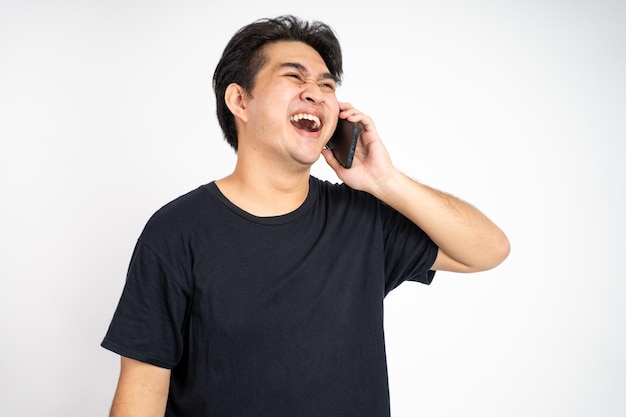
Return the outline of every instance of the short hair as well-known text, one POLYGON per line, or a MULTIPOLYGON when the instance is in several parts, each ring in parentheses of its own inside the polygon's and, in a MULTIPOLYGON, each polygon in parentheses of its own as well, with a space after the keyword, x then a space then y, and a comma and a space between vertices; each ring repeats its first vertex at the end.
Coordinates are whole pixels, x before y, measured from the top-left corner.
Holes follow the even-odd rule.
POLYGON ((263 53, 263 47, 270 43, 281 41, 299 41, 307 44, 317 51, 323 59, 331 74, 340 82, 343 74, 341 48, 335 33, 328 25, 318 21, 305 21, 291 15, 285 15, 274 18, 259 19, 239 29, 231 39, 225 48, 213 76, 213 87, 216 97, 216 111, 219 123, 226 141, 237 151, 239 146, 234 116, 225 104, 225 93, 228 86, 232 83, 236 83, 242 87, 245 92, 250 93, 255 85, 256 75, 267 61, 267 57, 263 53))

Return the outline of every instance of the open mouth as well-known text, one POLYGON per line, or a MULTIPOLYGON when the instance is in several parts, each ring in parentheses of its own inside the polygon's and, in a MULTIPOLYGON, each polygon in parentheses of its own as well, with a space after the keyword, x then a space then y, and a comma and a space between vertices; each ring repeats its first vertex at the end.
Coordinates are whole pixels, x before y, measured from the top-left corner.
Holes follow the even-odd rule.
POLYGON ((316 132, 320 130, 322 126, 320 119, 316 116, 311 114, 302 113, 291 116, 290 121, 296 128, 310 132, 316 132))

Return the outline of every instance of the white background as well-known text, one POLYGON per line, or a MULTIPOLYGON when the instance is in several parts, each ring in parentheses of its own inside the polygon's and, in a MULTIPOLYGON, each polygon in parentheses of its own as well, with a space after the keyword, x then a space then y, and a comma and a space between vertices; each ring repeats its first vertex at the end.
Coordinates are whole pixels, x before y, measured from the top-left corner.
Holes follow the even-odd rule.
MULTIPOLYGON (((431 287, 407 282, 386 299, 386 325, 393 416, 626 416, 626 325, 624 256, 626 168, 626 4, 622 1, 394 1, 360 2, 226 1, 0 1, 0 414, 4 416, 107 416, 118 373, 118 357, 99 347, 119 297, 134 242, 151 213, 180 194, 229 173, 236 157, 221 136, 214 113, 211 76, 223 48, 236 29, 258 18, 291 13, 328 22, 337 32, 344 49, 345 82, 338 95, 372 116, 397 166, 416 179, 472 202, 506 230, 512 244, 512 255, 497 269, 469 276, 439 273, 431 287)), ((315 175, 335 180, 322 158, 314 167, 315 175)))

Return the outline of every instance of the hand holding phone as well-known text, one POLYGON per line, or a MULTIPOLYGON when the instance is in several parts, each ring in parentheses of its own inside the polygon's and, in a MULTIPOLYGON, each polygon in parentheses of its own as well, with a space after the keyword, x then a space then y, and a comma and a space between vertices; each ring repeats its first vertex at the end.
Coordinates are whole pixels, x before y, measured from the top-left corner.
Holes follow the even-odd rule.
POLYGON ((326 146, 327 148, 331 150, 334 156, 344 168, 349 169, 352 165, 358 138, 360 133, 360 129, 356 123, 350 122, 345 119, 339 119, 336 129, 326 146))

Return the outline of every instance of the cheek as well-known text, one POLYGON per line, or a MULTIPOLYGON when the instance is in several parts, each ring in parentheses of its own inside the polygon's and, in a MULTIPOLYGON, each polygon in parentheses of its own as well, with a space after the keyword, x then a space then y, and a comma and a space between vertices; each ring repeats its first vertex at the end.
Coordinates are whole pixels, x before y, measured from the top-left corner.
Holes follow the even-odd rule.
POLYGON ((337 99, 335 94, 329 94, 327 97, 326 102, 329 109, 332 112, 339 114, 339 103, 337 99))
POLYGON ((256 96, 259 101, 258 103, 260 106, 264 106, 267 112, 278 112, 282 109, 287 108, 294 99, 298 96, 298 92, 287 86, 277 86, 277 88, 266 89, 262 91, 259 91, 258 95, 256 96))

